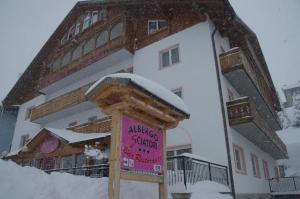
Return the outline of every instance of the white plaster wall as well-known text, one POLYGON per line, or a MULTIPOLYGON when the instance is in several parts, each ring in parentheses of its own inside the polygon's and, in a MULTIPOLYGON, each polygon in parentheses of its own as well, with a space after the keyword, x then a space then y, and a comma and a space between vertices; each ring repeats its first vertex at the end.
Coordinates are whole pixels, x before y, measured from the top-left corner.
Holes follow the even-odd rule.
POLYGON ((19 109, 17 120, 14 132, 11 148, 11 151, 15 151, 19 149, 21 139, 22 135, 29 134, 30 138, 31 138, 37 133, 40 128, 40 126, 41 125, 30 122, 30 118, 25 120, 27 109, 33 106, 36 106, 44 102, 45 100, 45 96, 43 95, 41 95, 21 105, 19 109))
POLYGON ((232 160, 234 175, 235 187, 237 193, 269 193, 270 191, 268 181, 264 179, 263 160, 268 162, 270 178, 275 177, 275 172, 274 167, 276 166, 276 162, 271 156, 260 149, 255 145, 247 139, 233 129, 231 127, 231 140, 232 138, 231 146, 232 160), (244 150, 245 159, 247 171, 247 174, 245 175, 235 172, 235 167, 233 153, 233 149, 232 145, 233 143, 243 148, 244 150), (258 158, 259 166, 260 170, 261 178, 254 177, 253 172, 251 160, 251 153, 255 154, 258 158))
POLYGON ((169 141, 168 146, 187 144, 186 142, 191 139, 192 153, 203 156, 223 164, 227 165, 227 157, 225 147, 224 131, 223 129, 222 120, 216 76, 212 47, 210 36, 211 33, 208 21, 193 26, 180 32, 163 39, 135 52, 133 63, 134 69, 134 73, 144 76, 157 82, 163 85, 170 90, 181 87, 183 90, 183 99, 190 109, 191 118, 180 123, 178 128, 174 130, 175 134, 170 132, 168 136, 169 141), (159 67, 159 51, 179 43, 180 63, 163 69, 159 67), (179 135, 184 134, 184 139, 179 135))

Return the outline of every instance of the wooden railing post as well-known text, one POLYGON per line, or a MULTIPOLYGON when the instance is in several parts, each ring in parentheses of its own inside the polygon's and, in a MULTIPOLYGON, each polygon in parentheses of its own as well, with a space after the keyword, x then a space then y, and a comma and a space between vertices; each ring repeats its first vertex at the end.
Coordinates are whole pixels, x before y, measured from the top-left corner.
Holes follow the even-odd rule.
POLYGON ((209 180, 212 181, 211 168, 211 163, 208 163, 209 175, 209 180))

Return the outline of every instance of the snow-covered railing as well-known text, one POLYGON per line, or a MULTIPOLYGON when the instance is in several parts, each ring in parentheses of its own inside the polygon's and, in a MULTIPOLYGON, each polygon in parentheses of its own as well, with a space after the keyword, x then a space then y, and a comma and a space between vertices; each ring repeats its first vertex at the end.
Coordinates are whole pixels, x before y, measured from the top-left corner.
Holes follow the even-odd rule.
POLYGON ((108 177, 109 171, 109 164, 97 164, 99 165, 94 165, 78 167, 66 168, 53 169, 49 170, 43 170, 48 173, 57 172, 68 173, 76 175, 81 175, 86 176, 99 178, 102 177, 108 177))
POLYGON ((200 181, 213 181, 218 183, 223 184, 228 186, 229 184, 227 166, 222 165, 211 162, 204 160, 199 159, 192 156, 182 155, 177 156, 169 157, 167 162, 168 170, 168 175, 169 185, 172 186, 181 183, 185 184, 184 185, 187 189, 188 184, 193 185, 200 181))
POLYGON ((300 177, 298 176, 296 177, 285 177, 275 178, 269 179, 270 192, 273 193, 286 193, 295 192, 300 194, 300 177))

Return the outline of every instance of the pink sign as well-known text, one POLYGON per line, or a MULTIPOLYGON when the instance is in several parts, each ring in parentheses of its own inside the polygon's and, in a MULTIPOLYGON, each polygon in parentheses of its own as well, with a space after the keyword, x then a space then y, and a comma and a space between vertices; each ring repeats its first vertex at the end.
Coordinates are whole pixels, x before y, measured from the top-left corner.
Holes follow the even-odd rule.
POLYGON ((122 127, 122 137, 121 160, 121 169, 125 170, 162 175, 163 173, 163 137, 161 129, 153 128, 141 122, 131 118, 127 116, 123 116, 122 127))
POLYGON ((58 148, 59 144, 59 140, 55 137, 49 137, 45 139, 41 146, 41 152, 45 154, 50 153, 54 151, 58 148))

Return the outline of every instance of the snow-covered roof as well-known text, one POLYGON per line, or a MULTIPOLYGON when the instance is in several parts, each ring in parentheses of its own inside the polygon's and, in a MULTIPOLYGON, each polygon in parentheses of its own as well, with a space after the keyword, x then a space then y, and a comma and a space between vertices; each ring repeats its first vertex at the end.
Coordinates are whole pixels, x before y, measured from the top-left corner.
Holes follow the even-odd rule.
POLYGON ((188 115, 189 115, 189 110, 187 106, 180 97, 179 97, 168 89, 153 81, 138 75, 129 73, 115 73, 117 74, 112 74, 105 76, 100 79, 88 89, 88 91, 84 94, 88 97, 91 96, 104 81, 105 80, 114 79, 112 80, 128 81, 144 89, 156 97, 162 100, 183 112, 188 115))
POLYGON ((49 131, 53 134, 57 136, 62 138, 70 143, 76 143, 89 140, 100 138, 103 138, 111 135, 111 133, 79 133, 69 130, 64 129, 48 128, 44 128, 49 131))

